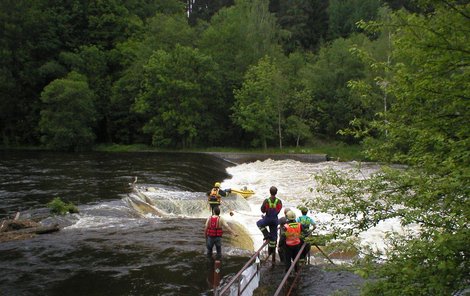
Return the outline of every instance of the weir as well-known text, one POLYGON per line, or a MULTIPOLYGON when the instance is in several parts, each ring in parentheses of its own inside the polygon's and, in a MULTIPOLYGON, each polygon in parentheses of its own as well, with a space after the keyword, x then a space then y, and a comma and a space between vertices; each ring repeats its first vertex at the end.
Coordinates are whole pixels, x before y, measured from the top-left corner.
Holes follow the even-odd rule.
MULTIPOLYGON (((175 192, 160 188, 139 186, 133 188, 133 191, 124 199, 128 204, 140 214, 144 216, 148 214, 164 217, 179 216, 197 218, 207 218, 211 213, 207 201, 207 196, 203 193, 183 192, 179 191, 175 192)), ((245 211, 250 211, 250 206, 240 194, 231 194, 227 197, 224 197, 221 204, 221 213, 228 213, 234 210, 245 211)))

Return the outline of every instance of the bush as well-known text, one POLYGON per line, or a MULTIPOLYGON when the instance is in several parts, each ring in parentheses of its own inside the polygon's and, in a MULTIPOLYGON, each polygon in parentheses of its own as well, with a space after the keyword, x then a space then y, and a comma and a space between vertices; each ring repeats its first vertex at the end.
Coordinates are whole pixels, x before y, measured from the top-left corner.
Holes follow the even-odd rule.
POLYGON ((59 198, 61 197, 57 197, 47 204, 48 208, 50 208, 51 213, 55 214, 64 215, 67 213, 79 213, 78 209, 74 204, 70 203, 66 203, 59 198))

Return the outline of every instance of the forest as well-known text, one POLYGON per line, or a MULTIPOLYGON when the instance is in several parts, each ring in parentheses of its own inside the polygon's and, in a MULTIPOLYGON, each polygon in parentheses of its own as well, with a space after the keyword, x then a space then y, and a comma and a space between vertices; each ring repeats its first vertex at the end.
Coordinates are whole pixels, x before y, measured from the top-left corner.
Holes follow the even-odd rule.
POLYGON ((226 146, 247 148, 256 147, 260 148, 309 145, 319 140, 358 143, 361 139, 342 132, 355 120, 369 121, 389 108, 395 99, 388 92, 386 78, 377 79, 387 71, 371 67, 371 60, 384 66, 399 62, 391 59, 392 42, 390 28, 368 31, 359 22, 386 21, 394 11, 402 9, 417 13, 427 11, 409 1, 351 0, 244 1, 216 0, 106 0, 94 1, 74 0, 64 1, 6 0, 0 2, 0 64, 0 125, 2 146, 42 145, 51 149, 75 151, 86 150, 98 143, 134 144, 138 143, 171 149, 226 146), (370 86, 366 97, 351 86, 360 82, 370 86))
POLYGON ((344 221, 348 227, 332 229, 334 238, 349 238, 390 218, 398 218, 401 225, 418 227, 418 233, 390 234, 386 254, 369 253, 363 256, 356 272, 370 280, 363 291, 365 295, 464 295, 470 291, 470 200, 470 67, 470 3, 464 0, 234 0, 67 0, 1 0, 0 5, 0 125, 1 147, 40 146, 55 150, 82 151, 101 143, 150 145, 157 148, 176 149, 216 147, 266 148, 271 147, 306 147, 321 141, 336 141, 348 144, 361 144, 368 159, 383 165, 381 170, 366 180, 353 179, 346 173, 328 172, 316 177, 319 187, 312 188, 330 197, 311 206, 344 221))

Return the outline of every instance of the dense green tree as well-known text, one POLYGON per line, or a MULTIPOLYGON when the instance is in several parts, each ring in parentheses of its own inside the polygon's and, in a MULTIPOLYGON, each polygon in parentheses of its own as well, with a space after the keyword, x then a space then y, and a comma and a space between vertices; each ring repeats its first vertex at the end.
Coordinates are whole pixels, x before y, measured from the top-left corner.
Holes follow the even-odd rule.
MULTIPOLYGON (((336 40, 330 45, 321 48, 316 60, 309 64, 303 72, 303 81, 306 89, 312 94, 313 104, 316 108, 311 115, 318 123, 317 133, 329 138, 338 138, 337 132, 341 129, 348 127, 350 121, 367 111, 363 109, 359 98, 353 95, 348 87, 348 82, 353 79, 358 79, 363 77, 364 73, 364 64, 355 56, 349 51, 355 42, 351 39, 343 39, 341 38, 336 40)), ((356 41, 360 42, 363 36, 356 36, 356 41)))
POLYGON ((71 72, 65 78, 55 80, 45 87, 41 95, 42 106, 39 124, 40 132, 42 133, 41 142, 51 149, 57 150, 76 151, 89 149, 94 142, 95 136, 93 132, 93 125, 95 121, 96 110, 93 104, 95 94, 89 89, 86 77, 75 72, 71 72))
POLYGON ((279 51, 277 44, 278 36, 278 30, 274 16, 268 10, 268 0, 263 0, 250 1, 246 0, 236 0, 234 6, 222 9, 212 17, 210 25, 203 33, 197 45, 203 53, 211 56, 218 65, 220 79, 224 81, 223 98, 217 105, 219 111, 212 113, 221 127, 213 129, 221 134, 217 138, 225 138, 230 137, 241 144, 243 138, 249 138, 251 135, 244 135, 236 125, 235 127, 230 119, 231 114, 230 110, 233 105, 233 90, 241 86, 244 74, 251 65, 256 64, 259 59, 265 55, 275 56, 279 51))
POLYGON ((54 55, 65 46, 61 35, 71 33, 64 28, 64 24, 69 18, 68 14, 64 13, 55 5, 51 5, 46 1, 11 1, 0 1, 0 126, 2 137, 2 143, 7 144, 35 143, 38 139, 37 129, 39 93, 50 78, 55 79, 54 75, 63 74, 62 70, 53 60, 54 55))
POLYGON ((327 13, 328 1, 318 0, 280 0, 275 3, 271 3, 271 9, 275 14, 279 24, 282 29, 286 30, 289 34, 283 36, 283 47, 285 51, 289 53, 298 50, 316 50, 319 46, 321 41, 325 39, 328 28, 328 15, 327 13))
POLYGON ((228 7, 234 4, 234 0, 188 0, 188 5, 189 23, 194 26, 200 19, 209 22, 212 16, 219 11, 222 7, 228 7))
POLYGON ((233 121, 245 130, 254 134, 255 138, 253 145, 257 146, 261 145, 266 150, 268 141, 277 137, 279 141, 279 147, 282 148, 282 135, 283 115, 285 107, 284 100, 284 95, 287 90, 287 86, 281 72, 276 64, 275 60, 268 57, 264 57, 256 65, 251 67, 247 72, 242 87, 235 91, 235 103, 233 109, 233 121))
POLYGON ((146 136, 142 134, 143 119, 141 114, 132 112, 132 107, 140 92, 142 82, 144 79, 144 66, 148 61, 153 52, 159 49, 167 51, 172 51, 177 45, 192 46, 195 38, 195 32, 188 24, 184 14, 167 14, 157 13, 155 16, 148 20, 145 29, 145 33, 129 39, 125 42, 118 44, 116 48, 119 56, 119 61, 124 69, 121 73, 121 75, 113 85, 110 107, 111 112, 110 133, 114 142, 127 144, 138 141, 150 144, 151 142, 146 136))
POLYGON ((357 26, 357 21, 371 21, 377 19, 377 13, 382 4, 382 0, 329 0, 328 13, 329 22, 328 31, 328 39, 331 40, 341 37, 345 38, 355 32, 359 32, 359 28, 357 26))
POLYGON ((305 88, 305 84, 303 82, 304 71, 307 66, 310 55, 306 55, 300 52, 294 52, 281 62, 281 68, 282 74, 287 81, 288 89, 285 93, 286 110, 285 114, 286 118, 285 138, 287 143, 294 144, 298 147, 302 141, 303 145, 307 141, 313 139, 313 132, 317 126, 317 122, 313 114, 314 109, 312 92, 305 88))
POLYGON ((368 178, 359 180, 339 174, 330 174, 324 179, 319 179, 321 191, 328 193, 328 198, 315 204, 320 208, 333 214, 336 220, 346 222, 348 227, 336 229, 336 235, 357 233, 373 227, 389 218, 397 218, 403 226, 410 227, 414 230, 405 234, 389 233, 389 245, 383 257, 370 255, 369 262, 376 263, 363 270, 365 275, 370 275, 374 280, 366 284, 365 295, 451 295, 468 288, 469 275, 470 215, 470 156, 468 148, 470 144, 470 83, 469 79, 470 45, 468 30, 470 23, 470 4, 457 1, 423 1, 424 5, 433 4, 433 13, 424 15, 397 12, 392 15, 392 57, 396 62, 390 68, 389 92, 397 99, 389 111, 370 124, 375 136, 366 139, 367 154, 370 159, 388 164, 368 178), (404 164, 399 168, 396 163, 404 164))
POLYGON ((143 89, 137 100, 135 108, 139 112, 147 114, 148 120, 144 127, 144 131, 152 135, 152 143, 159 147, 175 147, 186 148, 191 147, 195 144, 200 144, 208 140, 201 137, 201 131, 207 131, 214 123, 210 108, 218 98, 218 85, 219 81, 215 71, 216 66, 210 57, 201 54, 199 50, 178 45, 171 51, 157 50, 145 66, 143 89))

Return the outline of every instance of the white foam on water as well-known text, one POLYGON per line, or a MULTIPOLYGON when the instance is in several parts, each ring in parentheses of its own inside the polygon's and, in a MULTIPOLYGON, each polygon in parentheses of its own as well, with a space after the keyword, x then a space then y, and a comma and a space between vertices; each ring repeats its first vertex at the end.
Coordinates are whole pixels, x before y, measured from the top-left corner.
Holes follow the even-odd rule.
MULTIPOLYGON (((283 208, 279 216, 283 216, 284 208, 288 207, 295 212, 297 216, 301 215, 297 207, 303 204, 303 200, 312 200, 316 198, 326 198, 319 195, 314 189, 316 185, 314 175, 328 169, 343 171, 353 170, 356 166, 357 162, 335 162, 305 163, 293 160, 269 160, 240 164, 226 169, 232 177, 221 182, 222 188, 228 188, 241 189, 245 187, 255 191, 254 195, 247 199, 251 212, 235 210, 233 216, 224 213, 224 218, 228 220, 232 219, 244 225, 254 242, 254 250, 258 249, 263 243, 263 236, 255 224, 261 217, 260 207, 264 199, 269 197, 269 188, 275 185, 278 189, 277 197, 283 201, 283 208)), ((398 220, 391 219, 380 223, 375 227, 360 234, 361 243, 373 247, 383 250, 386 246, 383 240, 387 231, 403 231, 398 220)), ((313 218, 319 225, 332 221, 333 217, 326 213, 317 212, 315 208, 310 208, 309 216, 313 218)), ((378 166, 370 164, 361 168, 361 174, 355 178, 366 178, 372 173, 378 170, 378 166)))

